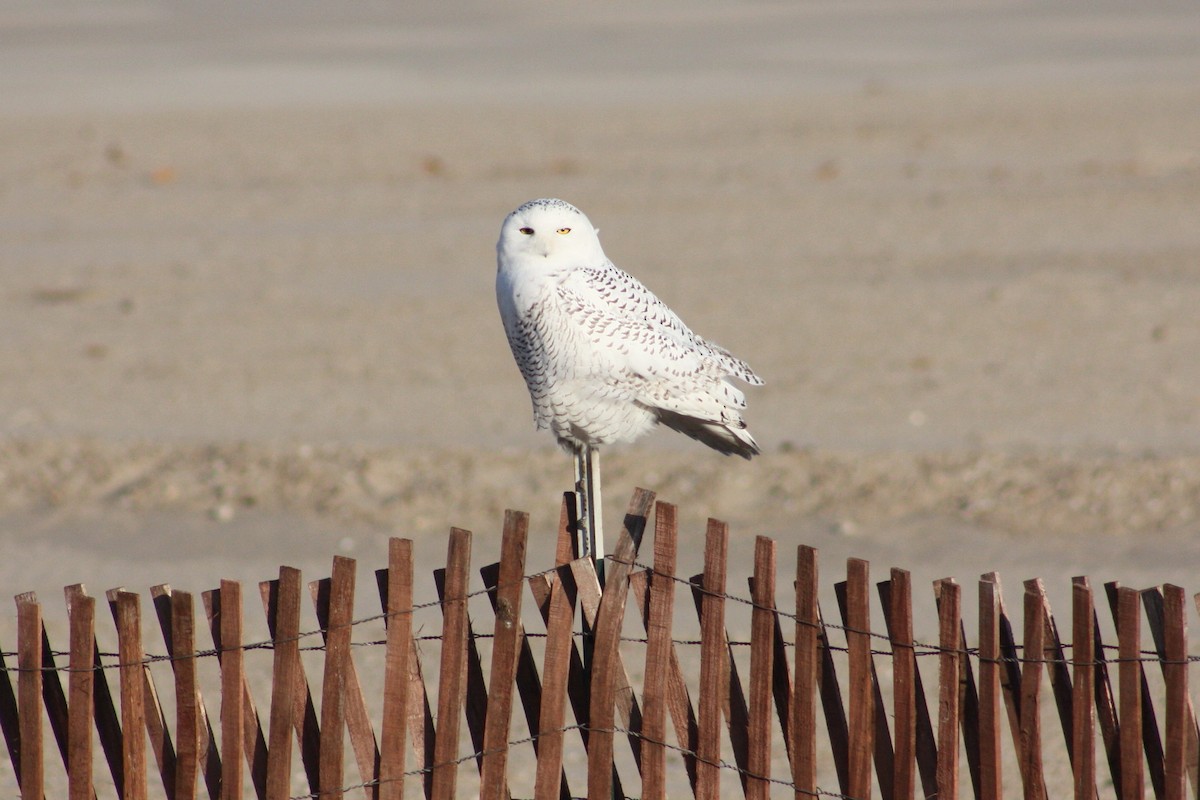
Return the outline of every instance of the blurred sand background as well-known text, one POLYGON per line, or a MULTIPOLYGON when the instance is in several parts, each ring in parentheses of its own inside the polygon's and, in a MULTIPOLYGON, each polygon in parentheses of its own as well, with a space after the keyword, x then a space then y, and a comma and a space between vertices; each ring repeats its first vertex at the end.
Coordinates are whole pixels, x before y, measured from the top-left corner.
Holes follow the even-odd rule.
MULTIPOLYGON (((784 566, 798 542, 819 546, 830 575, 848 554, 914 570, 914 583, 999 569, 1010 582, 1042 574, 1063 608, 1070 575, 1200 589, 1200 86, 1200 13, 1194 3, 908 3, 404 4, 8 1, 0 4, 0 542, 0 586, 9 594, 32 589, 57 604, 62 585, 211 588, 223 577, 259 581, 287 562, 317 578, 339 552, 382 567, 389 535, 415 536, 425 564, 440 562, 449 525, 477 531, 476 562, 494 559, 503 508, 532 511, 534 536, 549 539, 571 462, 532 426, 527 395, 505 343, 493 300, 494 240, 505 213, 534 196, 563 196, 589 213, 615 263, 638 275, 699 332, 745 357, 768 382, 750 395, 749 420, 765 454, 750 464, 720 457, 669 431, 605 455, 606 512, 612 529, 634 485, 682 505, 685 541, 699 543, 709 514, 733 523, 735 570, 747 572, 753 534, 779 536, 784 566)), ((531 551, 531 570, 549 565, 548 551, 531 551)))

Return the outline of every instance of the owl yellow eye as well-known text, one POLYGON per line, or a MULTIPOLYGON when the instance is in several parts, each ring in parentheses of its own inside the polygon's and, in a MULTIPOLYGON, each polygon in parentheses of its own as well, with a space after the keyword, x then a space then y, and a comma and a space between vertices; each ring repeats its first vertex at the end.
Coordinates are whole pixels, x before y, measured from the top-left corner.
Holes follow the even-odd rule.
POLYGON ((571 232, 571 228, 567 227, 557 229, 557 233, 561 235, 567 234, 571 232))
POLYGON ((526 227, 519 228, 519 232, 525 235, 534 235, 534 228, 526 227))

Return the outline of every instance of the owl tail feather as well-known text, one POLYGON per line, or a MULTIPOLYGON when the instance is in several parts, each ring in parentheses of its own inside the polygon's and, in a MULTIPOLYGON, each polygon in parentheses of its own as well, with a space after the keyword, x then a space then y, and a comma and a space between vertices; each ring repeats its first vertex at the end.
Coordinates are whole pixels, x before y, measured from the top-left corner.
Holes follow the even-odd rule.
POLYGON ((723 423, 705 420, 658 408, 659 421, 672 429, 699 441, 725 455, 738 455, 748 460, 761 452, 753 437, 745 428, 736 428, 723 423))

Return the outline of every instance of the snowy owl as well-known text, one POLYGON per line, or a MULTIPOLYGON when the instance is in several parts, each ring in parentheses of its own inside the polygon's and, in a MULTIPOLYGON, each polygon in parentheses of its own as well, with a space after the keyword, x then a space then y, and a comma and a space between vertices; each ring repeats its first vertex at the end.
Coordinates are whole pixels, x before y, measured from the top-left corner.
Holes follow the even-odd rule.
POLYGON ((561 199, 537 199, 520 206, 505 218, 497 245, 496 295, 508 342, 531 395, 537 429, 549 429, 563 447, 578 454, 609 444, 634 441, 660 422, 725 454, 736 454, 748 459, 760 452, 741 415, 746 397, 727 378, 735 378, 754 386, 764 383, 744 361, 692 332, 679 317, 638 280, 614 265, 604 254, 597 231, 581 211, 561 199))

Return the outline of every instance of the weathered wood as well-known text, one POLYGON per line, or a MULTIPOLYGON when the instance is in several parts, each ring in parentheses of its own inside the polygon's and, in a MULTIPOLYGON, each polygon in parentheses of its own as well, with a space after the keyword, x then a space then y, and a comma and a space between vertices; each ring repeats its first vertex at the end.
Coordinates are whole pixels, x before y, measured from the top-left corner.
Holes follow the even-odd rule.
POLYGON ((483 742, 483 760, 480 795, 483 800, 502 800, 507 793, 507 755, 517 663, 523 638, 520 619, 528 526, 528 514, 506 510, 501 546, 501 555, 498 582, 495 587, 495 622, 490 677, 488 685, 489 697, 483 742))
MULTIPOLYGON (((913 623, 910 574, 906 570, 892 569, 891 580, 878 584, 879 593, 885 610, 885 622, 893 650, 894 670, 899 670, 903 678, 911 678, 911 695, 914 708, 904 715, 897 709, 897 741, 895 759, 896 769, 900 769, 900 726, 915 728, 912 734, 912 749, 921 783, 922 796, 929 797, 937 794, 937 741, 929 711, 913 638, 913 623)), ((908 775, 898 775, 896 780, 905 782, 905 792, 915 792, 914 780, 912 776, 912 757, 905 757, 903 761, 908 775)), ((894 692, 898 686, 895 671, 893 676, 894 692)), ((896 788, 896 797, 902 797, 901 790, 896 788)))
POLYGON ((468 574, 471 544, 471 535, 468 531, 452 528, 447 559, 445 593, 442 602, 443 624, 439 679, 437 726, 434 753, 432 796, 435 800, 453 800, 456 796, 456 788, 459 748, 459 726, 465 687, 468 629, 467 604, 468 574))
POLYGON ((171 642, 169 647, 172 659, 176 707, 176 749, 175 800, 195 800, 200 754, 200 718, 198 706, 196 674, 193 599, 190 593, 174 590, 170 595, 171 617, 171 642))
POLYGON ((412 540, 393 537, 389 541, 389 562, 384 607, 386 630, 385 667, 383 693, 383 711, 380 739, 379 800, 403 800, 405 788, 404 781, 406 749, 406 731, 410 718, 408 675, 410 652, 412 648, 412 604, 413 600, 412 540))
POLYGON ((958 794, 959 768, 959 732, 960 698, 959 689, 961 661, 959 656, 961 617, 960 587, 951 578, 937 580, 934 584, 939 616, 939 646, 941 650, 939 657, 938 772, 938 798, 956 798, 958 794))
POLYGON ((802 545, 797 548, 797 567, 795 583, 796 603, 795 644, 795 677, 791 719, 787 722, 791 728, 793 782, 797 799, 814 795, 817 789, 816 726, 816 698, 819 657, 818 648, 818 554, 814 548, 802 545))
MULTIPOLYGON (((107 596, 114 609, 118 638, 121 714, 122 726, 125 733, 123 741, 123 772, 125 780, 121 800, 145 800, 147 795, 146 776, 146 718, 144 680, 144 656, 141 637, 141 622, 139 598, 137 594, 115 590, 107 596)), ((30 792, 25 796, 40 797, 40 793, 30 792)))
MULTIPOLYGON (((1141 693, 1140 711, 1142 746, 1145 760, 1143 764, 1143 778, 1148 777, 1155 797, 1161 799, 1165 794, 1164 749, 1151 692, 1139 651, 1139 657, 1134 666, 1141 693)), ((1105 588, 1114 621, 1119 625, 1119 601, 1121 586, 1116 582, 1107 582, 1105 588)), ((1138 591, 1139 604, 1142 592, 1138 591)), ((1138 636, 1140 640, 1140 623, 1138 636)))
MULTIPOLYGON (((300 571, 290 567, 280 567, 280 579, 260 583, 259 587, 269 631, 275 642, 275 665, 280 657, 280 645, 292 662, 285 670, 292 685, 283 690, 293 706, 281 719, 289 720, 299 745, 301 763, 311 792, 319 791, 320 728, 310 688, 300 656, 299 627, 301 580, 300 571), (284 614, 287 618, 292 633, 279 627, 284 614)), ((275 695, 281 688, 273 684, 271 714, 271 744, 269 751, 273 751, 276 733, 274 723, 276 718, 275 695)), ((289 743, 287 756, 289 773, 291 754, 289 743)))
POLYGON ((50 643, 47 631, 43 623, 41 630, 42 705, 64 767, 68 767, 68 718, 69 714, 67 698, 56 661, 56 654, 50 643))
POLYGON ((1168 655, 1168 644, 1170 625, 1177 624, 1182 626, 1174 633, 1182 640, 1174 643, 1181 646, 1186 658, 1186 616, 1183 610, 1184 598, 1182 588, 1165 585, 1161 589, 1155 588, 1143 592, 1143 602, 1162 673, 1170 694, 1170 680, 1182 681, 1182 690, 1174 698, 1175 702, 1182 702, 1182 706, 1175 709, 1179 715, 1173 727, 1170 713, 1172 699, 1168 699, 1164 771, 1169 793, 1173 791, 1170 787, 1174 778, 1171 773, 1173 758, 1177 769, 1181 757, 1186 781, 1190 780, 1194 794, 1199 790, 1197 785, 1200 780, 1200 736, 1192 703, 1187 691, 1186 662, 1180 670, 1176 659, 1168 655), (1174 622, 1169 621, 1167 596, 1173 592, 1177 594, 1178 609, 1171 607, 1171 613, 1178 615, 1174 622), (1174 742, 1179 751, 1172 751, 1172 735, 1183 738, 1174 742))
POLYGON ((1186 615, 1184 589, 1168 583, 1162 587, 1163 611, 1163 642, 1161 662, 1166 686, 1166 737, 1165 760, 1166 800, 1184 800, 1186 780, 1188 770, 1187 753, 1190 743, 1188 734, 1195 731, 1188 695, 1186 615))
MULTIPOLYGON (((93 636, 92 702, 97 735, 115 786, 123 786, 122 734, 119 715, 104 669, 98 644, 93 636)), ((77 598, 88 596, 83 584, 72 584, 63 589, 69 610, 77 598)))
POLYGON ((998 620, 999 614, 999 595, 996 583, 985 578, 979 581, 979 625, 980 771, 980 800, 999 800, 1002 796, 1002 778, 1000 712, 1000 646, 998 620))
POLYGON ((1073 715, 1072 734, 1074 797, 1078 800, 1092 800, 1096 799, 1095 726, 1096 713, 1093 698, 1095 683, 1095 649, 1093 637, 1094 606, 1091 588, 1087 578, 1080 576, 1072 579, 1072 631, 1073 715))
MULTIPOLYGON (((219 590, 205 599, 206 612, 209 617, 211 630, 218 634, 214 642, 221 670, 221 698, 220 717, 221 739, 221 800, 240 800, 243 794, 243 758, 251 765, 252 782, 258 787, 260 781, 255 769, 258 764, 258 743, 262 737, 246 682, 243 643, 243 608, 240 582, 222 579, 219 590), (214 621, 214 597, 217 614, 214 621)), ((261 782, 265 790, 265 742, 261 754, 261 782)))
MULTIPOLYGON (((485 722, 489 705, 489 695, 487 685, 484 678, 482 660, 469 610, 466 613, 465 688, 462 706, 464 712, 474 760, 480 775, 482 775, 484 746, 483 741, 485 722)), ((446 569, 434 570, 435 585, 440 603, 446 600, 446 569)))
MULTIPOLYGON (((368 709, 354 660, 350 657, 353 621, 353 608, 355 577, 355 561, 335 556, 333 567, 333 577, 311 582, 309 587, 319 625, 326 644, 326 662, 331 657, 330 648, 331 638, 336 630, 346 636, 346 641, 333 643, 334 649, 344 649, 345 653, 334 659, 340 674, 337 681, 345 734, 349 737, 360 775, 366 784, 363 788, 367 800, 375 800, 379 793, 378 779, 380 756, 368 709), (332 617, 335 603, 349 604, 341 612, 351 614, 342 623, 332 617), (335 588, 339 574, 343 582, 349 582, 349 588, 343 584, 340 592, 335 588)), ((343 750, 345 745, 338 734, 326 740, 324 693, 330 690, 329 673, 323 673, 322 737, 322 759, 334 757, 325 753, 327 746, 343 750), (340 744, 333 744, 335 738, 340 744)))
POLYGON ((1142 733, 1142 695, 1140 662, 1140 637, 1139 592, 1127 587, 1118 587, 1117 592, 1118 601, 1117 626, 1119 667, 1118 671, 1120 698, 1121 800, 1137 800, 1144 797, 1142 733))
POLYGON ((758 535, 755 542, 753 587, 752 591, 751 652, 748 740, 748 768, 747 799, 766 800, 770 797, 771 759, 771 739, 773 716, 772 701, 775 615, 774 608, 776 558, 774 540, 758 535))
MULTIPOLYGON (((654 568, 648 579, 648 597, 646 602, 637 602, 638 608, 645 608, 643 615, 647 636, 643 690, 643 718, 642 733, 645 738, 642 761, 642 796, 648 800, 661 800, 666 797, 666 751, 665 747, 667 702, 666 691, 668 670, 663 667, 668 663, 672 645, 673 605, 677 539, 677 515, 675 506, 659 501, 655 509, 654 568)), ((638 573, 645 586, 647 573, 638 573)), ((686 738, 680 741, 684 747, 690 747, 686 738)), ((641 593, 634 590, 635 599, 641 593)))
POLYGON ((242 769, 237 749, 240 745, 246 763, 250 768, 250 778, 258 799, 263 800, 266 794, 267 747, 256 706, 250 691, 245 668, 245 655, 242 645, 244 608, 241 583, 222 579, 219 589, 201 593, 221 673, 222 701, 221 720, 222 734, 221 753, 222 775, 229 774, 229 778, 222 777, 222 798, 231 791, 241 795, 242 769), (227 715, 240 714, 240 724, 227 715))
MULTIPOLYGON (((183 664, 182 669, 191 671, 195 698, 190 707, 184 711, 184 730, 196 729, 191 743, 175 742, 175 770, 172 784, 177 792, 181 781, 179 770, 183 769, 181 761, 186 755, 181 751, 188 749, 186 756, 190 761, 187 767, 191 774, 191 786, 195 786, 195 777, 200 764, 204 765, 204 777, 211 796, 215 797, 220 792, 220 757, 215 745, 215 739, 199 691, 195 686, 195 661, 190 666, 183 664)), ((172 654, 178 653, 181 660, 194 652, 194 647, 177 651, 172 633, 176 624, 173 602, 174 592, 167 583, 151 587, 152 602, 167 651, 172 654)), ((181 663, 172 657, 172 671, 175 682, 174 688, 178 697, 181 663)), ((194 645, 194 614, 192 621, 188 623, 192 629, 191 634, 194 645)), ((177 713, 176 726, 178 739, 180 726, 177 713)), ((188 776, 183 776, 182 781, 188 780, 188 776)))
POLYGON ((33 592, 16 595, 18 647, 17 653, 18 685, 17 695, 19 716, 20 750, 17 770, 22 798, 42 798, 44 793, 43 734, 42 720, 43 662, 41 608, 33 592))
MULTIPOLYGON (((564 741, 565 703, 573 645, 571 629, 574 616, 574 584, 568 569, 560 567, 558 573, 549 577, 549 592, 538 605, 546 625, 546 635, 542 676, 542 696, 539 709, 538 728, 540 732, 535 784, 535 800, 568 800, 570 793, 562 766, 564 741)), ((544 575, 530 578, 530 584, 544 580, 544 575)))
POLYGON ((728 689, 727 678, 728 658, 724 617, 725 574, 728 549, 728 530, 723 524, 710 519, 706 535, 705 554, 705 568, 700 589, 702 593, 700 691, 698 703, 697 783, 696 800, 716 800, 720 795, 720 748, 721 702, 728 689))
POLYGON ((1076 755, 1074 746, 1073 693, 1072 680, 1064 647, 1042 583, 1039 578, 1036 583, 1042 596, 1044 635, 1043 649, 1042 653, 1055 701, 1069 761, 1074 766, 1076 755))
MULTIPOLYGON (((376 570, 377 586, 386 623, 391 630, 389 619, 397 619, 401 625, 408 624, 410 634, 402 649, 398 644, 393 647, 407 651, 406 663, 401 662, 407 697, 407 732, 411 742, 411 747, 422 770, 424 795, 428 800, 432 795, 435 735, 433 716, 414 633, 411 614, 395 614, 390 610, 394 591, 399 591, 401 600, 405 595, 412 600, 412 547, 410 541, 393 539, 389 551, 389 562, 401 570, 393 576, 392 569, 376 570), (402 541, 408 543, 406 547, 395 543, 402 541), (398 581, 404 585, 394 585, 398 581)), ((402 757, 394 768, 403 770, 402 757)))
MULTIPOLYGON (((324 631, 325 651, 322 680, 319 769, 321 797, 339 800, 343 797, 345 734, 349 708, 352 704, 348 676, 352 666, 350 651, 352 640, 353 608, 356 578, 354 560, 335 555, 328 587, 327 602, 318 602, 318 623, 324 631)), ((366 777, 374 775, 374 752, 367 759, 366 777)), ((318 582, 318 596, 323 593, 318 582)))
MULTIPOLYGON (((695 713, 673 641, 668 640, 665 660, 658 662, 657 670, 662 672, 664 700, 679 745, 683 750, 682 755, 690 786, 694 795, 696 783, 696 767, 695 750, 698 739, 698 729, 695 713)), ((647 573, 643 571, 631 574, 630 587, 635 603, 642 613, 643 626, 647 626, 649 621, 650 599, 647 573)), ((655 579, 674 584, 676 580, 672 572, 664 572, 666 561, 661 562, 655 557, 655 579)), ((664 586, 659 586, 660 591, 674 591, 664 586)), ((645 761, 643 761, 643 777, 646 773, 645 761)), ((643 731, 646 724, 643 720, 643 731)))
POLYGON ((94 795, 92 776, 92 737, 94 656, 95 648, 95 599, 84 594, 69 598, 68 606, 70 630, 68 748, 68 797, 72 800, 90 800, 94 795))
MULTIPOLYGON (((589 754, 588 777, 588 797, 607 799, 612 793, 613 731, 618 700, 617 673, 624 673, 619 654, 620 635, 625 613, 628 582, 654 499, 654 493, 638 488, 631 498, 617 545, 609 559, 602 597, 595 623, 589 716, 592 733, 589 754)), ((640 739, 634 746, 635 759, 640 763, 640 739)), ((640 729, 640 719, 637 725, 629 723, 631 731, 640 729)), ((633 694, 630 690, 628 695, 632 708, 633 694)), ((585 585, 578 583, 582 591, 585 585)))
POLYGON ((1041 750, 1040 699, 1045 637, 1045 595, 1039 580, 1025 581, 1024 606, 1024 658, 1021 671, 1021 699, 1020 730, 1021 748, 1018 753, 1018 759, 1022 766, 1021 771, 1026 780, 1024 789, 1026 800, 1045 800, 1044 773, 1041 750))
MULTIPOLYGON (((872 778, 871 767, 875 746, 875 699, 872 686, 872 665, 869 607, 868 603, 869 565, 865 560, 852 558, 847 560, 847 582, 839 587, 848 653, 848 696, 850 748, 849 753, 849 794, 856 798, 869 798, 872 792, 872 778)), ((888 763, 886 772, 891 773, 893 765, 888 763)))
MULTIPOLYGON (((274 650, 270 712, 266 794, 267 800, 286 800, 291 794, 292 734, 301 722, 296 711, 297 683, 303 679, 300 673, 299 648, 300 570, 285 566, 280 568, 279 579, 271 583, 268 619, 273 639, 274 650)), ((319 785, 311 788, 316 791, 319 785)), ((310 773, 310 782, 314 776, 310 773)))
POLYGON ((10 673, 16 674, 19 681, 19 667, 10 667, 4 653, 4 648, 0 647, 0 729, 2 729, 6 747, 18 786, 21 784, 20 715, 19 717, 17 695, 12 686, 10 673))

